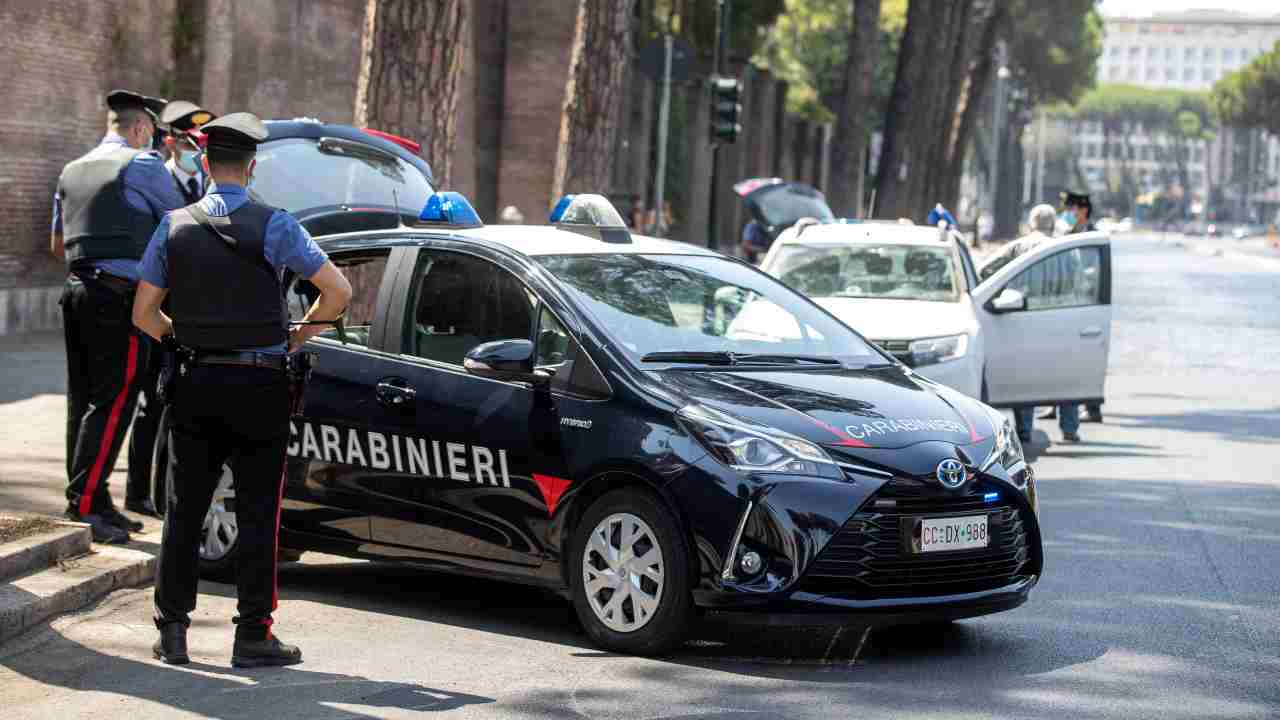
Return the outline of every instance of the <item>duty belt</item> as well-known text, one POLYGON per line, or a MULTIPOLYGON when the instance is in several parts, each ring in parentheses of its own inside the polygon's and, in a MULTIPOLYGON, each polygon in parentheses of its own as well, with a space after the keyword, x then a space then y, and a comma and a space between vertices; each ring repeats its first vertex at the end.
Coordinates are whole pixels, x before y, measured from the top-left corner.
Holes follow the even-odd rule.
POLYGON ((249 351, 239 352, 196 352, 194 364, 198 366, 218 365, 267 368, 283 372, 286 368, 286 361, 285 356, 281 355, 249 351))
POLYGON ((96 281, 116 293, 124 295, 132 294, 136 290, 136 285, 132 280, 105 272, 99 268, 86 267, 84 268, 73 268, 71 272, 82 281, 96 281))

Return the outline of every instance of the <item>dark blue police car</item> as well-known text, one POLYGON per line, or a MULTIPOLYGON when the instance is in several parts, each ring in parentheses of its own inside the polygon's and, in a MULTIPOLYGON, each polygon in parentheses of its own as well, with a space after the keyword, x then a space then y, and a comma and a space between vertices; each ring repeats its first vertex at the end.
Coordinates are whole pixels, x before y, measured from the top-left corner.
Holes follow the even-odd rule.
MULTIPOLYGON (((630 235, 604 198, 581 196, 560 202, 549 226, 482 226, 465 200, 453 193, 435 193, 415 226, 332 234, 319 241, 357 288, 343 334, 330 330, 307 347, 319 357, 302 414, 292 420, 280 541, 282 548, 415 563, 425 567, 541 585, 566 594, 590 636, 604 648, 633 653, 658 653, 678 643, 698 611, 717 611, 752 623, 891 623, 973 616, 1020 606, 1041 575, 1042 555, 1034 480, 1010 422, 995 410, 917 375, 804 297, 742 262, 687 244, 630 235)), ((235 550, 234 486, 228 473, 210 511, 201 555, 209 570, 225 569, 235 550)), ((291 310, 299 317, 315 295, 305 281, 293 280, 288 291, 291 310)))

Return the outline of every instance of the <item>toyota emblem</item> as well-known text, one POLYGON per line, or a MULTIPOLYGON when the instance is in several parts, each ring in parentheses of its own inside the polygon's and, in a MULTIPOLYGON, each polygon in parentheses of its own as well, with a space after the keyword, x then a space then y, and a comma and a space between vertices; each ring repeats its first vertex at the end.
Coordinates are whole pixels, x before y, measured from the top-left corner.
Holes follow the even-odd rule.
POLYGON ((949 458, 944 460, 938 464, 935 474, 939 482, 945 487, 953 489, 958 487, 964 483, 966 476, 964 465, 958 460, 949 458))

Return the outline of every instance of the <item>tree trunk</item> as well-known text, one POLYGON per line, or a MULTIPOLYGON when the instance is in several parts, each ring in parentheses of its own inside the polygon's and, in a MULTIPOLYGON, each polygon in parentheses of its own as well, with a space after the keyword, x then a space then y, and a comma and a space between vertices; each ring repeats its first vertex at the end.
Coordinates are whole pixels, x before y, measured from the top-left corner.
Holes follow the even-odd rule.
POLYGON ((894 218, 910 210, 906 208, 905 183, 913 167, 920 164, 921 158, 908 152, 913 115, 921 103, 920 98, 928 93, 925 67, 929 60, 928 45, 936 22, 933 11, 926 0, 911 0, 908 7, 907 21, 899 50, 894 83, 885 117, 880 162, 877 174, 877 199, 876 216, 894 218))
POLYGON ((943 22, 937 26, 938 33, 935 38, 934 63, 941 61, 941 67, 936 65, 924 71, 931 77, 930 92, 924 107, 914 120, 911 146, 918 149, 916 154, 920 159, 917 172, 912 173, 908 198, 908 217, 920 217, 941 200, 940 170, 945 162, 949 127, 954 114, 963 73, 955 70, 963 66, 966 32, 971 19, 973 0, 954 0, 946 6, 943 22))
POLYGON ((575 192, 608 193, 609 181, 631 53, 632 0, 579 0, 578 18, 570 68, 565 93, 552 198, 575 192))
POLYGON ((354 124, 360 127, 372 127, 422 143, 424 156, 432 167, 436 187, 448 187, 454 148, 459 78, 462 73, 468 20, 466 0, 368 0, 362 39, 362 54, 356 93, 354 124))
POLYGON ((879 52, 879 20, 881 0, 850 0, 850 28, 847 54, 842 81, 842 95, 831 152, 830 168, 831 180, 827 195, 836 215, 854 216, 861 208, 863 199, 857 196, 860 175, 864 172, 862 157, 867 144, 867 107, 871 98, 875 65, 879 52))
POLYGON ((941 182, 940 201, 953 208, 959 202, 959 191, 966 150, 970 146, 979 115, 988 104, 985 99, 993 63, 991 52, 1003 31, 1008 15, 1008 3, 1001 0, 991 0, 986 14, 978 23, 977 31, 969 35, 970 46, 965 59, 965 73, 954 103, 954 110, 942 166, 938 174, 941 182))

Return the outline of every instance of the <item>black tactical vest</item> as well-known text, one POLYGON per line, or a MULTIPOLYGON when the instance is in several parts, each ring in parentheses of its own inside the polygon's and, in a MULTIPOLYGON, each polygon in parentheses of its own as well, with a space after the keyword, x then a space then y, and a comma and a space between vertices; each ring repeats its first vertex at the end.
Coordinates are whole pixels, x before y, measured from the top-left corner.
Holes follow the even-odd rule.
POLYGON ((203 350, 238 350, 275 345, 286 341, 288 316, 279 273, 267 262, 264 251, 267 224, 276 209, 250 201, 228 216, 210 218, 220 235, 199 224, 188 207, 170 213, 170 228, 166 250, 170 308, 176 340, 186 346, 203 350))
POLYGON ((59 181, 62 211, 65 258, 69 266, 82 261, 102 259, 140 259, 158 222, 152 214, 133 209, 124 198, 123 173, 133 158, 144 151, 122 146, 106 151, 99 151, 71 162, 64 168, 59 181))

